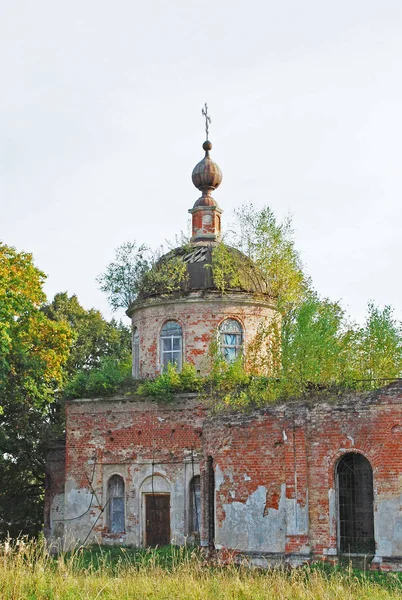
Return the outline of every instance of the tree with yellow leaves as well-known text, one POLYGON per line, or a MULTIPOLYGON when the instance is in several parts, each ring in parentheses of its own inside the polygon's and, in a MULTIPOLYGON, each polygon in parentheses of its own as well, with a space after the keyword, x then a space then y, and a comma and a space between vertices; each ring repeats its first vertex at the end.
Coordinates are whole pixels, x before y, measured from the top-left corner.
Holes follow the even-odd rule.
POLYGON ((71 331, 66 323, 50 320, 41 308, 46 299, 42 287, 46 276, 34 265, 32 255, 0 243, 0 482, 0 536, 22 532, 34 533, 41 521, 41 496, 43 492, 44 449, 52 428, 55 395, 63 383, 63 368, 68 358, 71 345, 71 331))

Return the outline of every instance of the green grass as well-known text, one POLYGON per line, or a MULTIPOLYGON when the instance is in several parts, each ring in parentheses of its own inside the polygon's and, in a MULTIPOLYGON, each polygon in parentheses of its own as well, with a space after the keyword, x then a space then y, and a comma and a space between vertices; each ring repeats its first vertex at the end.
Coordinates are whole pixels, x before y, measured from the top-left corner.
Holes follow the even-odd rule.
POLYGON ((126 548, 93 547, 62 554, 52 557, 47 553, 43 542, 26 542, 20 540, 15 543, 6 542, 0 546, 0 600, 146 600, 202 600, 206 599, 275 600, 386 600, 402 598, 402 580, 397 574, 385 574, 356 572, 351 569, 317 566, 292 569, 279 568, 270 570, 253 569, 244 565, 207 563, 201 553, 195 549, 167 548, 155 551, 143 551, 126 548))

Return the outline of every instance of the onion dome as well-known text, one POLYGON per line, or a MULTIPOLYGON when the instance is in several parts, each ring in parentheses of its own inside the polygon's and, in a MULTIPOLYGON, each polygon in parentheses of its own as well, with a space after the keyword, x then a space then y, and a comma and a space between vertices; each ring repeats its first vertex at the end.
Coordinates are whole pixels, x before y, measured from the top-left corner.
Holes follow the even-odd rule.
MULTIPOLYGON (((209 153, 212 148, 212 143, 208 140, 203 143, 203 148, 205 152, 205 157, 194 167, 192 174, 192 181, 196 188, 203 192, 206 192, 205 196, 210 196, 209 192, 216 189, 222 183, 222 173, 219 167, 215 162, 211 160, 209 153)), ((216 205, 215 200, 213 205, 216 205)), ((202 199, 204 197, 203 193, 202 199)))
POLYGON ((214 198, 212 197, 211 192, 217 188, 222 181, 222 173, 218 165, 210 158, 211 142, 207 139, 202 146, 205 152, 205 156, 194 168, 192 174, 192 179, 193 183, 202 193, 201 197, 196 201, 192 209, 188 210, 192 215, 192 235, 191 242, 195 243, 199 243, 207 241, 211 243, 218 242, 221 237, 221 220, 220 216, 222 212, 214 198))

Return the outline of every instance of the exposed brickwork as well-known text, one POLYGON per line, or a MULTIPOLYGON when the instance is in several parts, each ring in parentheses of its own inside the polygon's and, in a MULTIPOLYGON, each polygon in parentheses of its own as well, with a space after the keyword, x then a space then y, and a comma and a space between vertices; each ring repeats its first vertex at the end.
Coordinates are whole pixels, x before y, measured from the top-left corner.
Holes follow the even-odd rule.
MULTIPOLYGON (((191 475, 198 473, 198 458, 202 444, 202 425, 204 417, 204 409, 190 400, 176 402, 173 406, 143 401, 132 402, 116 398, 108 400, 73 402, 67 404, 66 482, 68 490, 72 490, 72 500, 65 510, 69 519, 80 514, 80 507, 90 500, 92 511, 82 518, 69 523, 69 532, 76 538, 81 538, 93 528, 92 536, 101 535, 105 541, 141 545, 143 533, 139 529, 141 515, 140 492, 141 484, 151 475, 156 479, 166 480, 172 488, 185 485, 180 481, 186 476, 189 484, 191 475), (108 533, 106 511, 95 524, 101 509, 107 501, 106 494, 107 479, 113 474, 120 474, 125 480, 127 497, 126 514, 127 530, 123 537, 108 533), (76 501, 78 491, 85 497, 85 501, 76 501)), ((186 535, 183 513, 178 520, 182 525, 183 531, 177 531, 177 526, 172 518, 172 537, 186 535)), ((179 489, 176 494, 185 495, 184 490, 179 489)))
POLYGON ((192 239, 197 240, 198 238, 205 239, 207 238, 212 239, 220 239, 221 233, 221 223, 220 210, 213 206, 209 208, 204 207, 192 210, 192 239))
MULTIPOLYGON (((65 514, 69 533, 82 540, 93 527, 90 538, 115 543, 144 544, 144 512, 142 496, 150 491, 152 474, 156 493, 171 493, 171 537, 181 544, 188 533, 189 483, 192 476, 201 472, 202 542, 207 545, 210 540, 210 518, 214 514, 214 542, 218 549, 239 552, 335 560, 337 552, 337 534, 336 465, 347 452, 363 453, 372 464, 374 480, 374 512, 376 555, 373 565, 377 568, 396 568, 402 554, 402 384, 398 383, 372 394, 356 394, 338 398, 321 398, 278 404, 248 413, 208 415, 205 407, 194 398, 184 397, 169 404, 121 398, 69 402, 67 408, 65 514), (106 514, 99 514, 106 501, 106 487, 109 477, 116 473, 123 477, 126 485, 126 532, 117 535, 108 533, 106 514), (211 491, 207 463, 212 465, 215 482, 215 494, 211 491), (75 520, 91 504, 90 510, 75 520), (211 514, 210 501, 215 503, 211 514)), ((61 491, 61 475, 52 479, 52 488, 47 494, 47 507, 61 491)), ((60 458, 49 465, 61 464, 60 458)))
POLYGON ((204 455, 212 455, 219 478, 216 495, 216 543, 235 549, 236 532, 227 521, 229 506, 250 503, 250 498, 260 489, 267 489, 265 498, 251 518, 248 528, 248 543, 239 549, 252 552, 257 544, 260 531, 272 508, 280 519, 280 511, 285 512, 286 532, 272 528, 272 536, 266 535, 265 552, 271 552, 275 541, 285 554, 297 553, 328 557, 337 553, 337 512, 335 475, 337 462, 346 452, 361 452, 367 457, 373 467, 374 485, 374 512, 377 553, 379 557, 402 556, 402 533, 396 534, 401 529, 402 489, 402 384, 394 384, 382 392, 365 395, 353 395, 326 401, 322 399, 307 403, 293 402, 258 411, 251 415, 233 414, 208 419, 204 425, 204 455), (281 491, 285 487, 285 500, 281 505, 281 491))
POLYGON ((241 322, 244 333, 245 352, 254 339, 261 324, 269 325, 277 316, 276 312, 270 307, 266 300, 255 299, 252 294, 247 294, 242 292, 227 294, 223 297, 218 293, 194 292, 184 297, 173 299, 151 299, 138 306, 132 314, 132 326, 138 328, 140 339, 140 376, 144 378, 149 377, 155 377, 160 371, 160 348, 159 344, 161 327, 168 320, 175 320, 180 323, 183 331, 183 360, 194 364, 201 374, 205 374, 208 370, 207 354, 212 337, 216 335, 217 328, 224 318, 236 318, 241 322))

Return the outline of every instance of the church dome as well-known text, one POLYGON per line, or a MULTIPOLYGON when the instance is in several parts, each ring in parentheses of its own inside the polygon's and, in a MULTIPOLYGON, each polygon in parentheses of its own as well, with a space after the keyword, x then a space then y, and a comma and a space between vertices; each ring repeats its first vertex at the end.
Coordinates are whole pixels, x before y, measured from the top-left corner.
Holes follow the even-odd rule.
MULTIPOLYGON (((140 296, 140 300, 173 293, 166 286, 165 273, 170 271, 168 262, 172 264, 184 263, 183 276, 176 289, 176 293, 187 295, 193 292, 220 291, 214 280, 213 252, 217 245, 209 243, 201 244, 197 243, 177 248, 162 256, 154 267, 155 275, 152 279, 153 285, 143 291, 140 296), (162 274, 162 278, 158 278, 158 272, 162 274)), ((232 282, 229 276, 225 288, 225 292, 245 292, 260 295, 269 295, 266 282, 259 272, 258 269, 250 259, 238 250, 229 246, 223 246, 235 266, 237 273, 236 280, 232 282)), ((220 280, 222 275, 220 272, 220 280)))
MULTIPOLYGON (((203 192, 214 190, 222 183, 222 173, 219 167, 210 157, 209 152, 212 148, 212 143, 208 140, 203 143, 203 148, 205 152, 205 156, 194 168, 192 174, 192 179, 194 186, 203 192)), ((196 203, 195 206, 210 206, 212 205, 217 206, 217 204, 213 198, 209 195, 203 195, 196 203)))

